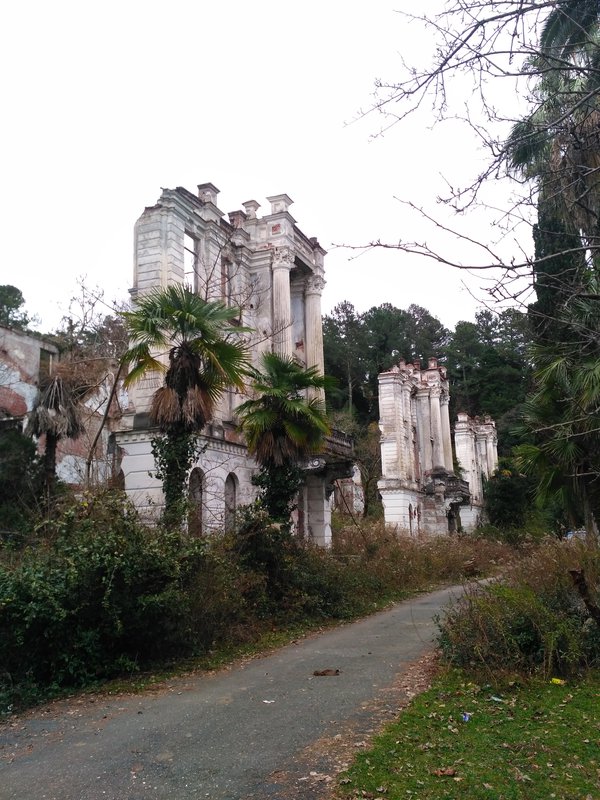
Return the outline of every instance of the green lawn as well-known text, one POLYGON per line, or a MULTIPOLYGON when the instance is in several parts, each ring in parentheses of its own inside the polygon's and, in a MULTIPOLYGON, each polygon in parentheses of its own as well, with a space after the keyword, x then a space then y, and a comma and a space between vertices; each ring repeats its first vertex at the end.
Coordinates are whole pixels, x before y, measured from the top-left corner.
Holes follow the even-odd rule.
POLYGON ((582 680, 562 684, 549 681, 528 684, 506 683, 500 686, 476 685, 455 672, 438 679, 433 688, 416 698, 412 705, 374 742, 372 750, 359 755, 350 770, 339 777, 339 798, 380 798, 384 800, 441 800, 445 798, 500 800, 597 800, 600 796, 600 673, 595 673, 582 680))

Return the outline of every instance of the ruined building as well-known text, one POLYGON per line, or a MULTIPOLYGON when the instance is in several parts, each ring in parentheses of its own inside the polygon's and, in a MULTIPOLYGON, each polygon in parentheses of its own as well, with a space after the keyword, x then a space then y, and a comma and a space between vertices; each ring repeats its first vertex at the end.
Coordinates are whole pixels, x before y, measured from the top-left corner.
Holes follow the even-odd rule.
POLYGON ((430 359, 427 368, 403 362, 379 376, 379 396, 382 464, 382 477, 378 484, 383 503, 386 523, 410 533, 443 534, 461 529, 467 531, 473 530, 480 521, 483 509, 483 479, 492 474, 497 465, 497 441, 494 421, 488 418, 472 420, 465 414, 460 414, 455 429, 456 463, 453 456, 449 410, 448 382, 445 368, 438 366, 437 359, 430 359))
POLYGON ((484 502, 484 479, 490 476, 498 466, 497 439, 494 421, 488 416, 481 418, 471 418, 463 412, 458 414, 458 418, 455 424, 454 433, 455 452, 461 475, 467 482, 469 486, 470 497, 468 505, 463 506, 460 511, 462 524, 465 530, 473 530, 481 520, 481 512, 484 502))
MULTIPOLYGON (((286 193, 269 197, 267 214, 258 215, 260 204, 252 199, 226 217, 218 207, 218 190, 211 182, 199 186, 197 195, 182 188, 164 189, 156 205, 146 208, 135 226, 133 300, 146 290, 175 283, 186 284, 207 300, 219 300, 229 305, 243 327, 253 329, 248 338, 256 364, 261 351, 270 350, 299 359, 305 366, 323 368, 323 346, 321 316, 321 295, 324 284, 324 249, 299 229, 289 209, 293 202, 286 193)), ((235 409, 245 398, 233 390, 223 396, 214 419, 199 435, 202 452, 190 475, 190 498, 196 509, 195 526, 198 530, 223 529, 239 505, 249 503, 257 493, 250 480, 255 467, 236 426, 235 409)), ((153 476, 154 464, 150 443, 155 432, 150 428, 148 414, 151 396, 162 381, 161 375, 147 378, 131 388, 130 405, 118 437, 125 488, 140 510, 151 516, 162 504, 161 482, 153 476)), ((351 473, 351 442, 342 434, 335 434, 329 442, 325 453, 306 464, 306 482, 299 504, 296 521, 299 532, 322 544, 328 544, 331 537, 329 497, 335 477, 351 473)))
MULTIPOLYGON (((85 431, 77 439, 63 438, 58 442, 56 472, 60 480, 75 486, 84 486, 89 478, 94 484, 105 483, 114 479, 116 455, 112 433, 121 415, 121 402, 125 399, 121 391, 116 393, 108 409, 111 385, 119 365, 109 360, 98 375, 96 389, 90 393, 80 407, 80 415, 85 431)), ((14 428, 21 431, 25 428, 28 416, 37 403, 41 385, 54 373, 60 361, 60 353, 55 343, 35 333, 0 326, 0 430, 14 428)), ((39 452, 44 452, 45 436, 37 442, 39 452)))

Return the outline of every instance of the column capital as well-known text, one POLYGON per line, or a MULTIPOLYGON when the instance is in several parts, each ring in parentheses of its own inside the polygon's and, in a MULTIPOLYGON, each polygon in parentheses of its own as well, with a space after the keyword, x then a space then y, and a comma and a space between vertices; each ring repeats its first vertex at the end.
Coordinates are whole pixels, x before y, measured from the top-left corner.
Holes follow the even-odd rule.
POLYGON ((284 269, 291 270, 294 263, 294 254, 291 248, 283 246, 285 247, 276 247, 273 249, 272 264, 273 269, 284 269))
POLYGON ((324 278, 318 275, 310 275, 306 280, 305 286, 305 290, 307 294, 314 294, 321 295, 322 292, 326 284, 324 278))

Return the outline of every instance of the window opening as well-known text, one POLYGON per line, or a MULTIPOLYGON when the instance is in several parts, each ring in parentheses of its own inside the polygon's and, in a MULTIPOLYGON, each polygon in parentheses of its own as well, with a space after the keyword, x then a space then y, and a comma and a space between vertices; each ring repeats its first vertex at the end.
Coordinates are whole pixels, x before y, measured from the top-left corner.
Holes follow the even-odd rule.
POLYGON ((204 476, 200 468, 196 468, 191 471, 189 482, 189 495, 190 507, 188 517, 188 531, 190 535, 198 537, 202 535, 203 529, 203 512, 204 476))
POLYGON ((191 285, 196 293, 198 290, 198 267, 199 263, 198 252, 198 240, 189 234, 185 233, 183 246, 184 252, 184 273, 187 281, 191 285))
POLYGON ((228 531, 232 529, 235 522, 237 503, 238 483, 237 478, 234 473, 229 473, 225 482, 224 492, 225 508, 224 523, 225 531, 228 531))

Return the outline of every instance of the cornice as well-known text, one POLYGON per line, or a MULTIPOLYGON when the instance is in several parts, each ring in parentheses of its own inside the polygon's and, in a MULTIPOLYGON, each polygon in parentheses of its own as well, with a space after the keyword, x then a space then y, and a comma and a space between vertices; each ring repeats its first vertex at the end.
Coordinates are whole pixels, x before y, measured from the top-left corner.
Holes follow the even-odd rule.
MULTIPOLYGON (((247 446, 215 437, 208 437, 200 434, 197 438, 198 442, 205 443, 209 449, 231 455, 247 455, 247 446)), ((139 443, 149 441, 156 435, 157 430, 147 430, 125 431, 116 431, 116 438, 119 445, 124 445, 134 443, 139 443)))

